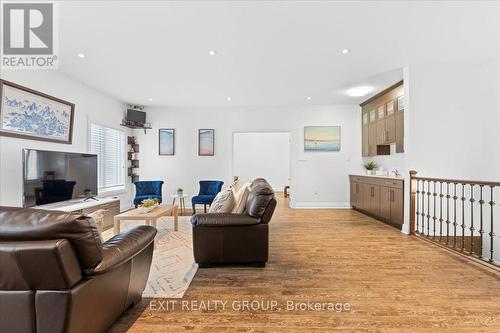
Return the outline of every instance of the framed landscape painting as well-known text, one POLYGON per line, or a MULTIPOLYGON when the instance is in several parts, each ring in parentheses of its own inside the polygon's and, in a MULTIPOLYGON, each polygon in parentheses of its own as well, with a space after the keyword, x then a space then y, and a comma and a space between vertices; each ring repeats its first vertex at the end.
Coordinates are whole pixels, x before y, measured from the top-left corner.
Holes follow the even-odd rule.
POLYGON ((304 152, 339 152, 341 147, 341 130, 340 126, 304 126, 304 152))
POLYGON ((0 135, 29 139, 71 144, 74 118, 74 104, 8 81, 0 80, 0 95, 1 99, 0 110, 0 135))
POLYGON ((201 156, 214 156, 214 129, 199 129, 198 155, 201 156))
POLYGON ((168 156, 175 155, 175 129, 159 129, 159 155, 164 155, 168 156))

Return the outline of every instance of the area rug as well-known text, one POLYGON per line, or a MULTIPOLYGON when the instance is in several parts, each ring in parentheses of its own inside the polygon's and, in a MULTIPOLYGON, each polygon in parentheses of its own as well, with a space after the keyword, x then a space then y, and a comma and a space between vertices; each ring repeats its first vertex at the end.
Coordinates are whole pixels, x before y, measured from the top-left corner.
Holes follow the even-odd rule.
MULTIPOLYGON (((174 232, 173 227, 173 217, 159 218, 157 225, 158 233, 155 240, 156 246, 153 254, 153 258, 148 282, 145 290, 143 294, 143 298, 182 298, 189 286, 199 266, 194 261, 192 246, 192 228, 190 222, 190 217, 179 216, 178 232, 174 232)), ((122 231, 144 223, 137 221, 122 221, 121 226, 122 231)), ((113 229, 103 231, 103 239, 106 240, 113 236, 113 229)))

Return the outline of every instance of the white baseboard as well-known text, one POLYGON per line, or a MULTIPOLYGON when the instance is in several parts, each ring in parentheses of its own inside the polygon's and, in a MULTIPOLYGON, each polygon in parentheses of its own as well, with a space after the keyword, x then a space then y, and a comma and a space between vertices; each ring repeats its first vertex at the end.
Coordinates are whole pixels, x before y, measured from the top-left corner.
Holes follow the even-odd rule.
POLYGON ((305 209, 326 209, 324 208, 333 209, 351 209, 351 207, 349 203, 341 202, 295 202, 291 201, 290 203, 290 207, 292 208, 305 209))

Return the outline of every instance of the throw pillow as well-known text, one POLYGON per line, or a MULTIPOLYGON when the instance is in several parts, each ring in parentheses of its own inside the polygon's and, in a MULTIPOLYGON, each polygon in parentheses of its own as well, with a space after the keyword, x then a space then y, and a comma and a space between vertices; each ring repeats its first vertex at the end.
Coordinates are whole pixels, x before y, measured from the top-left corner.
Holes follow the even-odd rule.
POLYGON ((230 186, 231 189, 236 192, 240 190, 241 186, 241 183, 239 179, 238 179, 234 181, 230 186))
POLYGON ((250 183, 246 183, 237 191, 232 190, 235 198, 235 206, 232 211, 232 213, 241 214, 245 211, 246 205, 247 200, 250 193, 250 183))
POLYGON ((231 189, 227 189, 218 193, 211 205, 209 211, 209 213, 230 213, 233 209, 236 203, 235 200, 234 195, 231 189))

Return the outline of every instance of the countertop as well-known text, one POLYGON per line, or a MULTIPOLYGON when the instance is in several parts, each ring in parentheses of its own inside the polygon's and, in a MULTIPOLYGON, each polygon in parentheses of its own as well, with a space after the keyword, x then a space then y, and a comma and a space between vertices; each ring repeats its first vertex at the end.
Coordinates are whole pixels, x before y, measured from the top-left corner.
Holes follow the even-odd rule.
POLYGON ((351 176, 367 177, 376 178, 388 179, 399 180, 404 181, 404 178, 401 176, 395 177, 397 176, 389 175, 376 175, 358 174, 351 174, 351 176))

